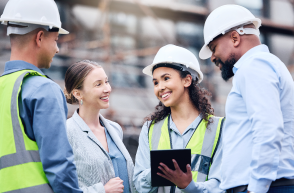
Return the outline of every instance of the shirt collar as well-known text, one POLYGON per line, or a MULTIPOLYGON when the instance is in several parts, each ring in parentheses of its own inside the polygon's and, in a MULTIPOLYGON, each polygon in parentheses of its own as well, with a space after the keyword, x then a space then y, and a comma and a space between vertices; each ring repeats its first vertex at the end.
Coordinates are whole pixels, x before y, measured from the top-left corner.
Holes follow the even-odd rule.
MULTIPOLYGON (((74 120, 80 127, 83 132, 87 132, 87 133, 91 131, 91 130, 87 124, 85 122, 80 116, 78 113, 79 109, 77 109, 72 116, 72 117, 74 120)), ((106 129, 106 127, 102 120, 101 121, 101 116, 103 115, 99 115, 101 125, 106 129)))
POLYGON ((15 61, 10 61, 6 62, 4 71, 3 75, 9 74, 17 71, 24 70, 33 70, 38 72, 43 75, 45 74, 38 68, 32 64, 21 60, 13 60, 15 61))
MULTIPOLYGON (((194 129, 192 130, 196 129, 196 128, 199 124, 202 119, 200 115, 187 127, 187 129, 183 132, 182 136, 183 135, 191 129, 194 129)), ((172 116, 169 117, 170 126, 169 128, 175 132, 179 133, 179 131, 172 119, 172 116)))
POLYGON ((257 52, 268 52, 269 54, 269 50, 267 46, 263 44, 261 45, 259 45, 252 48, 245 53, 235 64, 233 68, 234 75, 236 73, 239 68, 243 65, 245 65, 245 62, 244 61, 249 57, 257 52))
POLYGON ((78 108, 74 113, 72 117, 79 126, 81 130, 88 133, 90 130, 90 128, 88 126, 80 116, 78 113, 78 108))

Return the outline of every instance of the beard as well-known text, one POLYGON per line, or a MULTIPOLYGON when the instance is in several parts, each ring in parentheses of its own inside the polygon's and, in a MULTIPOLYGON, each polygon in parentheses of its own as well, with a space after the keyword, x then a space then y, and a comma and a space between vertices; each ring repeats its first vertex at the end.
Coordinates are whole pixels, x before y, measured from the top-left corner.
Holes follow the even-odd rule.
POLYGON ((227 81, 232 77, 234 76, 233 69, 234 66, 236 62, 236 58, 235 60, 234 55, 231 55, 231 56, 227 61, 223 62, 219 59, 215 62, 221 64, 222 66, 221 71, 221 75, 224 80, 227 81))

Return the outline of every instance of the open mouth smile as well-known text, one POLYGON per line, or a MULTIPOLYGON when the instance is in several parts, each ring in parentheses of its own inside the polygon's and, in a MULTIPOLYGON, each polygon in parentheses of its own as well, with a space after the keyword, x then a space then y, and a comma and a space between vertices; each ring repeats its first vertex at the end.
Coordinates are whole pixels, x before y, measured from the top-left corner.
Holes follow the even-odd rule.
POLYGON ((109 97, 107 96, 105 97, 101 97, 100 99, 105 102, 108 102, 109 101, 109 97))
POLYGON ((170 97, 171 93, 172 92, 167 92, 163 93, 160 95, 163 100, 166 100, 170 97))

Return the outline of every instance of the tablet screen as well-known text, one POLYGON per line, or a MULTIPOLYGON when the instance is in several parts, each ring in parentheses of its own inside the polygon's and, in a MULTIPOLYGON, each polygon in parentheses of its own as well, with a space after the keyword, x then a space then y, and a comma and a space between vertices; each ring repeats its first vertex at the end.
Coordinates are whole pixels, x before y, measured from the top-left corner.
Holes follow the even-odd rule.
POLYGON ((191 165, 191 149, 173 149, 169 150, 152 150, 150 151, 151 169, 151 184, 153 187, 162 186, 174 186, 174 184, 168 180, 156 174, 158 172, 162 173, 160 169, 158 167, 160 163, 163 163, 173 170, 175 169, 173 164, 172 159, 176 160, 180 168, 183 172, 187 172, 186 170, 186 166, 187 164, 191 165))

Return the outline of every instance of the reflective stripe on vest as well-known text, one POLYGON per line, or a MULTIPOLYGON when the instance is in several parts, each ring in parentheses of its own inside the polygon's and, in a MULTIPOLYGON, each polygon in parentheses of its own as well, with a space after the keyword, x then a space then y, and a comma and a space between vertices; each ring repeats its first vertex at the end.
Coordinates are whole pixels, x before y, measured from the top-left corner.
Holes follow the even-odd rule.
MULTIPOLYGON (((191 149, 191 168, 194 182, 202 182, 206 181, 213 155, 219 138, 221 125, 223 118, 211 116, 209 117, 213 119, 213 122, 209 124, 208 129, 206 127, 208 121, 202 120, 200 122, 189 141, 186 147, 187 149, 191 149)), ((156 123, 151 125, 149 131, 149 144, 150 150, 171 149, 171 143, 169 129, 169 115, 166 118, 156 123)), ((172 192, 171 187, 159 187, 158 190, 159 193, 168 193, 172 192)), ((177 187, 175 192, 181 192, 177 187)))
POLYGON ((24 77, 29 76, 44 76, 36 71, 30 70, 22 70, 0 77, 0 152, 0 192, 22 193, 53 193, 53 191, 49 184, 43 169, 39 154, 38 147, 36 142, 28 138, 24 131, 24 127, 20 118, 19 115, 18 99, 24 77))

